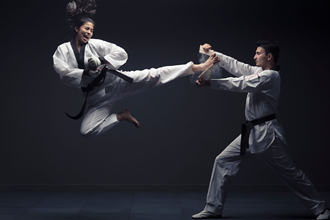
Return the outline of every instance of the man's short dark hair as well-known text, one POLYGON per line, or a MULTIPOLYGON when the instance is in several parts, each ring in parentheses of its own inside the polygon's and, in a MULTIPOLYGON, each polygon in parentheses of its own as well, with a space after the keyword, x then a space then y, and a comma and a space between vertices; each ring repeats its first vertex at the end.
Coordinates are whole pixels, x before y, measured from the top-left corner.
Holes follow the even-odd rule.
POLYGON ((257 47, 261 47, 265 50, 266 54, 266 55, 270 53, 272 54, 274 58, 274 62, 276 63, 278 59, 279 53, 280 51, 278 43, 275 41, 271 40, 270 40, 261 39, 256 42, 257 47))

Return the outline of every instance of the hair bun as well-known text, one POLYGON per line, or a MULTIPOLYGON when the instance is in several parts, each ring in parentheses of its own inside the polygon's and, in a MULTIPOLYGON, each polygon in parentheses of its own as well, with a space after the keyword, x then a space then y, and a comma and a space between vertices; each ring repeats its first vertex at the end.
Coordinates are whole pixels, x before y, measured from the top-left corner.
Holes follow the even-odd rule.
POLYGON ((77 0, 75 1, 69 2, 67 5, 67 14, 68 20, 73 22, 83 17, 92 17, 96 12, 96 1, 94 0, 77 0))

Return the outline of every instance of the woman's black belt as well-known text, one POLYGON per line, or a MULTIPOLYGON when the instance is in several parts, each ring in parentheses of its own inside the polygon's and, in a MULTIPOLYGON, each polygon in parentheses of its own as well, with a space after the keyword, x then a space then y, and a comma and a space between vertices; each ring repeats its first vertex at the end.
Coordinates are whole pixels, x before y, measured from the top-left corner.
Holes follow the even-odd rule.
POLYGON ((83 116, 86 105, 89 92, 93 90, 94 87, 101 85, 104 81, 106 76, 106 72, 107 70, 106 65, 102 70, 100 74, 89 84, 88 85, 87 87, 83 87, 81 88, 84 93, 86 93, 85 96, 85 100, 83 105, 79 113, 75 116, 71 116, 67 113, 65 113, 66 115, 72 119, 76 120, 82 117, 83 116))
POLYGON ((106 72, 108 71, 113 74, 117 76, 130 83, 134 82, 133 81, 133 79, 115 70, 111 70, 104 66, 101 72, 87 87, 83 87, 81 88, 83 92, 84 94, 85 92, 85 100, 83 105, 79 113, 75 116, 70 116, 67 112, 66 115, 72 119, 76 120, 79 119, 83 116, 85 109, 89 92, 92 91, 94 87, 99 86, 103 83, 106 77, 106 72))

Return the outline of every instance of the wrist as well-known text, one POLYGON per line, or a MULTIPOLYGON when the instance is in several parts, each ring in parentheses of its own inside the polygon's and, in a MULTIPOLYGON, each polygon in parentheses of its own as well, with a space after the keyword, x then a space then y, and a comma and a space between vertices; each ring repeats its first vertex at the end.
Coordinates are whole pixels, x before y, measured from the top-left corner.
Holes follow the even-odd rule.
POLYGON ((105 64, 106 62, 105 58, 103 57, 98 57, 101 63, 101 64, 105 64))

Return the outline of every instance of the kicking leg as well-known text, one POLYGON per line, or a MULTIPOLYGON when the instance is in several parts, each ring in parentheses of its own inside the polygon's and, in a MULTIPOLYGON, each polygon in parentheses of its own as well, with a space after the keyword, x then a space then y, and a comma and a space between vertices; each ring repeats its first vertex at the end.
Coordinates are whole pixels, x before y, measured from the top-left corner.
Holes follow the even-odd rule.
POLYGON ((190 75, 197 71, 202 71, 208 68, 210 65, 218 63, 221 60, 215 55, 210 56, 208 60, 204 63, 200 64, 195 64, 191 62, 183 65, 179 65, 167 66, 159 68, 154 68, 142 70, 134 71, 122 71, 122 73, 134 79, 132 84, 128 83, 121 79, 117 78, 117 82, 115 87, 113 83, 113 80, 109 81, 109 86, 106 86, 105 90, 107 91, 107 94, 111 94, 112 98, 117 100, 123 98, 136 94, 145 90, 151 88, 165 84, 177 78, 178 78, 190 75))
POLYGON ((203 71, 207 69, 210 66, 219 62, 220 62, 220 59, 215 53, 209 57, 208 60, 205 61, 205 63, 197 64, 193 64, 192 67, 191 66, 193 72, 203 71))

